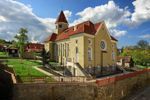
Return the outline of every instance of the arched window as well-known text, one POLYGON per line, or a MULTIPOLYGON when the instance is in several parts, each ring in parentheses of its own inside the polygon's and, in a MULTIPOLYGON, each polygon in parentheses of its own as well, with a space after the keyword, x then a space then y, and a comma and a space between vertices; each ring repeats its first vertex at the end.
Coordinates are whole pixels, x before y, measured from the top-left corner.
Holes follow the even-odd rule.
POLYGON ((76 47, 76 54, 78 54, 78 47, 76 47))
POLYGON ((112 60, 115 61, 115 52, 112 52, 112 60))
POLYGON ((91 61, 92 59, 92 48, 90 47, 88 47, 88 60, 91 61))

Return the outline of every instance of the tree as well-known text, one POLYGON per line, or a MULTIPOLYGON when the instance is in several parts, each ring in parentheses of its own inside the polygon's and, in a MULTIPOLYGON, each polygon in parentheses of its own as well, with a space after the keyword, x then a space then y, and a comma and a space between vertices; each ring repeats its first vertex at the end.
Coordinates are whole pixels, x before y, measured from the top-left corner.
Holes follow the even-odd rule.
POLYGON ((50 58, 50 53, 48 52, 46 52, 45 48, 43 48, 41 53, 43 65, 44 66, 47 64, 49 64, 50 58))
POLYGON ((19 50, 19 57, 23 58, 24 50, 26 44, 28 39, 28 36, 25 34, 29 32, 28 31, 26 28, 20 28, 19 32, 15 37, 16 41, 17 39, 16 43, 17 47, 19 50))
POLYGON ((144 40, 140 40, 139 42, 138 40, 137 46, 142 49, 146 49, 149 48, 149 43, 148 42, 144 40))

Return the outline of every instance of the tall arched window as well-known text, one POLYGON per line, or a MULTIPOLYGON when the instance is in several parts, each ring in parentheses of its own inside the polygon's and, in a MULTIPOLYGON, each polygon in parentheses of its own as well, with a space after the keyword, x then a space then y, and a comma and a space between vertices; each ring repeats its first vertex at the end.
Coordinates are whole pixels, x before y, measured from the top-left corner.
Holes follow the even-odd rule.
POLYGON ((88 47, 88 60, 91 61, 92 59, 92 48, 90 47, 88 47))
POLYGON ((75 47, 75 62, 78 62, 79 58, 79 54, 78 47, 75 47))
POLYGON ((112 52, 112 60, 115 61, 115 52, 112 52))

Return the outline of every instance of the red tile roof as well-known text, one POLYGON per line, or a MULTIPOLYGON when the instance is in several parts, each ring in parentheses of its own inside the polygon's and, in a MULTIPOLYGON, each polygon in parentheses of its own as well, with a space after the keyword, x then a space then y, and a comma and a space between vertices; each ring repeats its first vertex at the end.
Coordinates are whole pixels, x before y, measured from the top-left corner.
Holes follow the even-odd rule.
POLYGON ((96 32, 101 24, 101 23, 94 24, 90 21, 86 21, 86 22, 81 23, 75 26, 71 27, 67 29, 61 33, 60 34, 59 36, 58 34, 56 41, 66 39, 70 37, 72 35, 81 33, 85 33, 93 35, 95 35, 96 32))
POLYGON ((68 23, 64 14, 62 10, 61 12, 57 19, 55 23, 62 22, 68 23))
POLYGON ((43 44, 35 43, 28 43, 25 48, 26 51, 43 51, 41 50, 45 47, 44 46, 43 44))
MULTIPOLYGON (((95 34, 100 27, 101 27, 102 23, 103 22, 101 22, 94 24, 90 21, 86 21, 84 22, 83 22, 74 26, 68 28, 63 31, 63 32, 58 35, 55 33, 54 33, 50 36, 49 36, 45 42, 50 41, 54 41, 52 42, 57 41, 67 39, 71 36, 75 34, 83 33, 92 34, 90 35, 95 35, 95 34)), ((111 35, 111 39, 115 41, 119 41, 116 39, 112 36, 111 35)))
POLYGON ((46 42, 51 41, 55 41, 57 37, 57 34, 56 33, 52 33, 45 41, 46 42))

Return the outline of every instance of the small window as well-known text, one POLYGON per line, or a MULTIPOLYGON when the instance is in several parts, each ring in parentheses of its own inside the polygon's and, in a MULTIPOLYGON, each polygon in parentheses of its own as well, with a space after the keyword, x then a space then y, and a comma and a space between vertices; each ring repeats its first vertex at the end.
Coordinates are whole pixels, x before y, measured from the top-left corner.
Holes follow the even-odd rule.
POLYGON ((88 44, 91 45, 92 44, 92 40, 90 39, 88 39, 88 44))
POLYGON ((76 45, 78 42, 78 40, 76 40, 76 45))
POLYGON ((59 28, 62 28, 62 25, 60 23, 59 28))

